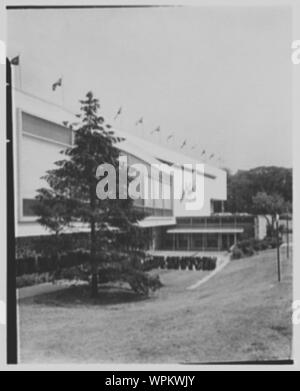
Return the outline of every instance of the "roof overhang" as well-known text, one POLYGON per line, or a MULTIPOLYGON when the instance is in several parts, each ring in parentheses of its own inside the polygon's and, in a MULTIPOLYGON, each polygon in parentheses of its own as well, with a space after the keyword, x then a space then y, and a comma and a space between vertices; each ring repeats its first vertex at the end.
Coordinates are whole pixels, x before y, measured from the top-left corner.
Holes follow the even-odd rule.
POLYGON ((143 221, 138 222, 138 226, 142 228, 146 228, 164 226, 176 225, 176 221, 175 217, 163 217, 149 216, 142 220, 143 221))
POLYGON ((196 233, 241 233, 245 230, 242 228, 227 228, 229 227, 223 228, 219 227, 221 228, 215 227, 217 228, 180 228, 168 229, 167 233, 171 234, 175 234, 196 233))

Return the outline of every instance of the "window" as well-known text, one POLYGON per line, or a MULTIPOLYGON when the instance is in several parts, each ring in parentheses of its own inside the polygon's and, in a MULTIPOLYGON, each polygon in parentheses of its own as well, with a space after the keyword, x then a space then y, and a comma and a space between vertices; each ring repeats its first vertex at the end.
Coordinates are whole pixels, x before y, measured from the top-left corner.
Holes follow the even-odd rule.
POLYGON ((187 250, 188 246, 188 235, 186 234, 180 234, 178 237, 178 248, 183 250, 187 250))
POLYGON ((207 248, 211 248, 214 249, 218 248, 218 235, 216 234, 208 234, 207 237, 207 248))
POLYGON ((191 223, 191 219, 189 218, 177 218, 177 223, 181 225, 190 225, 191 223))
POLYGON ((26 217, 34 217, 35 215, 33 208, 35 204, 36 205, 38 201, 35 199, 23 199, 23 216, 26 217))
POLYGON ((144 205, 144 200, 140 198, 138 199, 133 200, 133 205, 137 207, 143 207, 144 205))
POLYGON ((203 245, 203 235, 201 234, 192 234, 191 236, 192 240, 192 244, 191 247, 195 249, 202 249, 203 245))
POLYGON ((68 145, 72 145, 72 131, 65 127, 29 114, 22 111, 22 124, 23 132, 39 137, 45 138, 60 143, 68 145))
POLYGON ((223 201, 221 201, 213 200, 212 203, 212 212, 215 213, 219 213, 223 212, 223 201))
POLYGON ((206 221, 206 218, 200 217, 194 217, 196 218, 192 218, 192 224, 195 225, 205 225, 206 221))

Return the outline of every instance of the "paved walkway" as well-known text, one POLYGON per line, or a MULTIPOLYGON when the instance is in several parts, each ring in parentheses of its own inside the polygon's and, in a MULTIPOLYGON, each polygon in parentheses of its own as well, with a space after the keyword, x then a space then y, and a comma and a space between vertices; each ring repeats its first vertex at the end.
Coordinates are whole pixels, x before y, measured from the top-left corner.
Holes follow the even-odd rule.
POLYGON ((224 256, 224 254, 228 254, 226 252, 222 251, 192 251, 164 250, 151 250, 147 252, 149 253, 149 254, 154 256, 175 257, 195 257, 197 256, 202 257, 206 256, 217 257, 224 256))
POLYGON ((215 270, 214 270, 206 276, 187 288, 188 290, 192 290, 197 288, 201 285, 209 280, 225 267, 230 261, 230 255, 225 256, 221 257, 220 256, 218 264, 215 270))

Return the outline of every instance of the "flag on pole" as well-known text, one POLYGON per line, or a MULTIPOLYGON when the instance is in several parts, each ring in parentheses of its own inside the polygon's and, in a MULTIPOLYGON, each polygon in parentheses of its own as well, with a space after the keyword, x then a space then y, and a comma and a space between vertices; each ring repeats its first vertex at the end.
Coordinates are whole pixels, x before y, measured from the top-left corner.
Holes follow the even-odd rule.
POLYGON ((52 90, 55 91, 57 87, 62 86, 62 78, 59 78, 56 82, 52 84, 52 90))
POLYGON ((17 66, 19 65, 20 61, 20 55, 18 55, 14 57, 11 59, 11 64, 17 66))
POLYGON ((174 133, 170 134, 167 138, 167 142, 168 141, 173 138, 174 138, 174 133))
POLYGON ((180 148, 181 149, 186 145, 186 141, 188 140, 185 139, 180 148))
POLYGON ((150 132, 152 133, 150 134, 153 134, 155 132, 160 132, 160 126, 159 126, 150 132))
POLYGON ((136 125, 144 123, 143 122, 143 117, 141 117, 135 124, 136 125))
POLYGON ((122 113, 122 107, 120 107, 116 114, 114 118, 114 120, 116 120, 118 116, 122 113))

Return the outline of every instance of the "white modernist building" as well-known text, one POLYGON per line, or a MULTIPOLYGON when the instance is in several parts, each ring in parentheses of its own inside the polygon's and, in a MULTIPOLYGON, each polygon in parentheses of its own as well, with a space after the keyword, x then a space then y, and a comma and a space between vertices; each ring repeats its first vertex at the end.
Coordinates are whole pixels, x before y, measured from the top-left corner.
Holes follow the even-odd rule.
MULTIPOLYGON (((115 133, 123 138, 116 146, 128 157, 129 165, 143 164, 149 168, 155 166, 160 175, 154 179, 149 169, 148 174, 150 184, 162 188, 162 193, 170 193, 172 197, 166 198, 159 196, 154 199, 145 197, 135 201, 136 207, 143 208, 149 216, 139 223, 141 229, 151 230, 153 239, 151 247, 156 249, 197 250, 219 250, 229 248, 246 229, 255 230, 253 216, 236 216, 222 213, 222 208, 216 213, 215 206, 220 206, 227 196, 226 171, 203 163, 183 154, 167 149, 161 146, 115 128, 115 133), (189 175, 183 176, 181 184, 176 180, 177 174, 183 173, 183 167, 189 175), (196 207, 191 207, 195 197, 199 199, 196 207), (196 191, 194 183, 200 184, 196 191)), ((37 189, 46 185, 41 178, 45 172, 53 167, 53 163, 61 158, 60 151, 73 143, 73 131, 63 125, 64 121, 74 122, 74 114, 60 106, 20 90, 13 89, 13 107, 15 202, 16 237, 35 236, 50 234, 37 221, 32 209, 35 199, 37 189)), ((84 230, 84 226, 76 226, 74 230, 84 230)))

